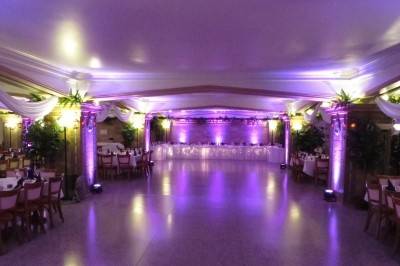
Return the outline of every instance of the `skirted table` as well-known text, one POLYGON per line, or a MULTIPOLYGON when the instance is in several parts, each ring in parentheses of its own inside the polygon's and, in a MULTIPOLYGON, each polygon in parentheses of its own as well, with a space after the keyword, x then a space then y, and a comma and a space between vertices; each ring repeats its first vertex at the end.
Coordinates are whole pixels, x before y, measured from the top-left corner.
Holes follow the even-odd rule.
POLYGON ((156 145, 152 147, 153 151, 153 160, 157 161, 169 159, 205 159, 203 160, 212 159, 235 160, 254 160, 265 161, 275 163, 284 163, 284 148, 276 146, 247 146, 225 145, 218 146, 216 145, 194 145, 178 144, 174 145, 168 144, 162 144, 160 145, 156 145))

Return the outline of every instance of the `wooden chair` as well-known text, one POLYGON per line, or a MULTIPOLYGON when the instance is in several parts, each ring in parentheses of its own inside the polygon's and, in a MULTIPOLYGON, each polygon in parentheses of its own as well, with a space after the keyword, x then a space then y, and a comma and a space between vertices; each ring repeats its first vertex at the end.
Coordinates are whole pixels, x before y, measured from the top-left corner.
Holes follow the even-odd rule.
POLYGON ((6 160, 0 160, 0 176, 2 177, 6 177, 6 172, 8 168, 8 161, 6 160))
POLYGON ((13 158, 15 159, 10 159, 9 162, 8 169, 10 170, 19 169, 20 167, 19 168, 20 164, 20 160, 17 158, 13 158))
POLYGON ((119 155, 119 154, 117 155, 119 174, 120 174, 123 172, 127 172, 128 174, 128 175, 129 180, 134 169, 132 166, 131 161, 131 157, 129 154, 119 155))
POLYGON ((31 166, 31 160, 28 158, 24 158, 26 157, 22 158, 22 168, 27 168, 31 166))
POLYGON ((144 175, 148 176, 149 172, 149 166, 148 157, 148 153, 146 152, 147 153, 142 153, 140 161, 137 162, 137 167, 144 175))
POLYGON ((380 184, 375 183, 371 182, 367 182, 366 185, 368 200, 368 211, 366 223, 363 231, 367 231, 370 225, 371 220, 374 215, 377 215, 378 219, 377 236, 378 240, 380 236, 381 227, 383 219, 387 219, 390 212, 387 208, 383 203, 384 199, 383 198, 382 188, 380 184))
MULTIPOLYGON (((13 230, 16 234, 17 231, 15 218, 14 214, 17 203, 17 201, 19 190, 14 190, 10 191, 0 191, 0 226, 5 228, 3 229, 7 229, 10 222, 12 223, 13 230)), ((3 243, 2 239, 1 230, 0 231, 0 254, 3 254, 5 252, 3 243)))
POLYGON ((60 220, 64 223, 64 219, 61 207, 61 198, 62 178, 60 177, 54 177, 50 178, 43 191, 41 202, 43 206, 43 208, 47 210, 48 214, 49 214, 50 226, 52 228, 54 227, 53 216, 53 210, 59 213, 60 220))
POLYGON ((33 220, 32 219, 34 215, 37 219, 37 222, 39 226, 43 233, 45 233, 43 211, 43 206, 41 202, 42 192, 42 182, 36 182, 31 184, 29 183, 25 183, 23 189, 23 193, 19 195, 23 197, 17 205, 16 211, 16 215, 21 218, 22 223, 22 228, 25 229, 28 239, 31 239, 32 234, 32 230, 31 228, 33 224, 33 220))
POLYGON ((392 201, 395 213, 395 217, 396 231, 395 237, 394 250, 393 252, 395 253, 398 249, 400 241, 400 197, 397 197, 393 196, 392 199, 392 201))
POLYGON ((319 180, 323 180, 325 182, 327 182, 329 173, 329 159, 318 159, 320 158, 316 159, 316 165, 314 175, 314 181, 316 184, 319 180))
POLYGON ((303 177, 304 176, 303 171, 304 162, 299 158, 297 157, 293 157, 293 167, 292 169, 293 175, 296 181, 300 181, 301 177, 303 177))
POLYGON ((116 176, 117 172, 117 166, 113 164, 113 155, 99 155, 100 157, 101 167, 103 175, 103 178, 106 179, 108 173, 111 172, 112 174, 111 178, 112 180, 115 174, 116 176))

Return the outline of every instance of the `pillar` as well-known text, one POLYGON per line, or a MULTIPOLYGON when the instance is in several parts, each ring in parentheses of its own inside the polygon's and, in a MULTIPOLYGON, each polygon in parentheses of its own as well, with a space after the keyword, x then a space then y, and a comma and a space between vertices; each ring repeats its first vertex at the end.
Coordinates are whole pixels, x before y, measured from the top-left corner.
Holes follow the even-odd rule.
POLYGON ((82 174, 85 179, 88 186, 92 185, 96 182, 97 170, 97 150, 96 127, 96 113, 100 111, 101 107, 90 103, 85 103, 81 105, 81 119, 80 123, 81 143, 82 165, 82 174))
POLYGON ((22 144, 22 149, 25 150, 29 147, 28 146, 27 135, 30 127, 33 123, 33 121, 32 119, 27 117, 23 117, 22 120, 21 136, 22 144))
POLYGON ((152 117, 151 115, 147 115, 145 116, 144 133, 144 146, 145 152, 148 152, 150 150, 151 140, 151 121, 152 117))
POLYGON ((290 120, 289 116, 285 115, 282 118, 282 119, 284 123, 284 163, 288 166, 290 162, 290 156, 291 138, 291 131, 290 120))
POLYGON ((347 106, 342 106, 338 107, 335 107, 327 111, 331 114, 330 137, 330 156, 329 154, 330 162, 329 168, 328 187, 337 192, 342 193, 344 192, 344 185, 346 161, 346 150, 347 128, 348 110, 347 106))

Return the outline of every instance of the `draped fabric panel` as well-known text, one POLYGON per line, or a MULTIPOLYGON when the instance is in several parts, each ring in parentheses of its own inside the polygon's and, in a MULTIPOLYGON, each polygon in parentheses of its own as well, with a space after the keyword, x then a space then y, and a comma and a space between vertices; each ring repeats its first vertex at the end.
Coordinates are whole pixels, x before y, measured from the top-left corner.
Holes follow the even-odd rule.
POLYGON ((322 108, 319 103, 315 108, 315 111, 310 115, 306 113, 304 113, 304 120, 309 123, 314 121, 318 112, 320 113, 322 118, 324 122, 329 123, 331 122, 331 115, 323 108, 322 108))
POLYGON ((19 115, 35 120, 43 117, 51 112, 55 107, 58 103, 58 98, 54 96, 39 102, 27 102, 23 100, 16 99, 11 96, 4 91, 0 91, 0 101, 3 105, 3 106, 19 115))
POLYGON ((400 122, 400 104, 397 104, 389 102, 384 100, 379 97, 377 97, 375 101, 379 108, 383 113, 389 117, 390 117, 398 122, 400 122))
POLYGON ((108 117, 115 117, 121 121, 127 123, 125 122, 129 122, 132 115, 133 111, 131 111, 127 113, 122 112, 117 106, 113 105, 104 105, 103 104, 102 109, 96 116, 96 121, 98 122, 102 122, 108 117))

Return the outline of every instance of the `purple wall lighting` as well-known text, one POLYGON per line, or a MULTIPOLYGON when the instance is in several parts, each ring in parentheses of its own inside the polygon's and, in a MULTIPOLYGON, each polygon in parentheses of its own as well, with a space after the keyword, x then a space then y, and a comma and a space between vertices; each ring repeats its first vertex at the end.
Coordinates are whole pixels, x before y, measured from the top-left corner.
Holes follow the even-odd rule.
POLYGON ((100 109, 100 107, 95 105, 89 104, 83 104, 81 107, 81 141, 82 163, 82 173, 86 180, 88 187, 94 184, 96 180, 97 160, 96 155, 97 157, 96 130, 96 114, 100 109))
POLYGON ((254 120, 235 120, 211 119, 198 121, 194 120, 186 119, 184 120, 174 120, 171 127, 171 141, 175 143, 200 144, 201 143, 214 143, 218 145, 223 143, 228 144, 242 143, 253 144, 268 144, 268 130, 265 121, 259 120, 255 123, 254 120))
POLYGON ((329 181, 328 183, 330 188, 342 194, 344 190, 344 185, 346 158, 346 149, 347 127, 347 118, 348 112, 346 108, 343 107, 330 110, 331 114, 330 141, 330 164, 329 181))

